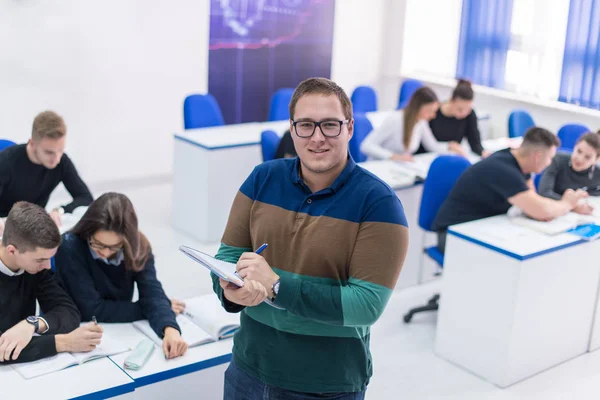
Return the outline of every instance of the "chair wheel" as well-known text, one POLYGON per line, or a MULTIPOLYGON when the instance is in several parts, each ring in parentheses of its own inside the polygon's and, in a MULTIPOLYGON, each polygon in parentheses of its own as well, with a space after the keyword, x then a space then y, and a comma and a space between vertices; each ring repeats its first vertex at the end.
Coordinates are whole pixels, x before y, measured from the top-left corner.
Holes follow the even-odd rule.
POLYGON ((408 313, 409 314, 404 315, 403 319, 405 323, 410 323, 410 322, 412 318, 412 314, 408 313))

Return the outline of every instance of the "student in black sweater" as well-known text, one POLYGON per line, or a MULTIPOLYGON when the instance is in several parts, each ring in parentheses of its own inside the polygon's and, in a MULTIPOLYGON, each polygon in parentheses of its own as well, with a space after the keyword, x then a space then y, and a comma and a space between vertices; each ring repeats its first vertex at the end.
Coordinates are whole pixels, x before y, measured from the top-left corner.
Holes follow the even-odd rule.
MULTIPOLYGON (((600 171, 597 164, 600 160, 600 131, 596 133, 589 132, 580 137, 571 154, 567 153, 558 153, 553 159, 552 163, 543 173, 539 186, 539 193, 543 196, 559 200, 567 189, 583 189, 591 196, 600 196, 600 171)), ((591 214, 594 210, 592 206, 586 203, 581 203, 573 211, 583 214, 591 214)))
POLYGON ((473 152, 484 157, 490 156, 490 152, 483 149, 477 122, 477 116, 472 108, 474 93, 469 81, 460 79, 453 91, 451 99, 447 102, 442 104, 436 113, 436 117, 429 122, 430 127, 436 139, 441 142, 449 142, 448 146, 450 151, 464 155, 467 155, 461 145, 462 140, 466 137, 473 152))
POLYGON ((80 311, 84 320, 90 320, 94 315, 100 322, 131 322, 148 318, 151 327, 159 337, 163 338, 163 352, 168 359, 183 355, 187 349, 187 343, 182 339, 174 310, 183 311, 184 304, 177 302, 171 303, 164 292, 161 283, 157 280, 153 254, 148 240, 138 229, 138 221, 133 205, 125 195, 117 193, 106 193, 93 202, 74 228, 63 236, 63 241, 55 257, 56 272, 60 283, 72 297, 80 311), (132 302, 134 284, 138 284, 139 298, 138 302, 132 302))
MULTIPOLYGON (((33 123, 31 139, 26 144, 11 146, 0 152, 0 217, 6 217, 14 203, 21 201, 26 201, 45 207, 53 190, 62 182, 73 198, 72 202, 61 207, 55 209, 49 214, 59 227, 63 213, 71 213, 76 207, 89 205, 94 199, 86 185, 79 176, 75 167, 70 159, 64 152, 66 133, 66 126, 62 117, 51 111, 45 111, 36 116, 33 123)), ((4 225, 0 222, 0 236, 4 225)))
POLYGON ((54 355, 58 352, 84 352, 93 350, 101 341, 102 329, 99 325, 89 324, 79 328, 80 314, 70 298, 57 283, 50 269, 50 258, 54 255, 61 240, 59 231, 49 215, 39 206, 25 202, 18 202, 13 207, 8 216, 0 250, 0 363, 27 362, 54 355), (43 312, 43 316, 35 316, 37 299, 43 312), (41 335, 34 338, 34 332, 41 335))

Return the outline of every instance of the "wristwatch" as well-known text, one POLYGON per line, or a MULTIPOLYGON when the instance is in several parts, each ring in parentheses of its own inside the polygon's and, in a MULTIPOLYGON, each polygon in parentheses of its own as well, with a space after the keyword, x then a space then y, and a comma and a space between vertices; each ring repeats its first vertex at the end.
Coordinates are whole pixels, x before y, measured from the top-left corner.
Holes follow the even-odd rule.
POLYGON ((273 284, 272 289, 274 295, 272 299, 270 300, 274 301, 278 293, 280 285, 280 279, 279 279, 273 284))
POLYGON ((29 316, 26 318, 26 322, 34 326, 35 330, 34 329, 34 333, 37 333, 39 329, 39 317, 35 316, 29 316))

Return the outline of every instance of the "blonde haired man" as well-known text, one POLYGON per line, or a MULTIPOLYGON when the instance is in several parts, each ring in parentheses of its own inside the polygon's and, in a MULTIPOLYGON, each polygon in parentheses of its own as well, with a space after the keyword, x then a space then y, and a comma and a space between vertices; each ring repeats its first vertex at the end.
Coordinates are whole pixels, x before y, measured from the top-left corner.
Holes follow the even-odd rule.
MULTIPOLYGON (((64 152, 67 131, 65 123, 62 117, 52 111, 44 111, 36 116, 33 122, 31 139, 25 144, 11 146, 0 153, 0 217, 6 217, 14 204, 19 201, 27 201, 45 207, 53 190, 62 182, 73 198, 72 202, 54 210, 50 214, 53 220, 60 226, 61 214, 72 212, 76 207, 89 205, 94 200, 86 185, 79 176, 75 167, 70 159, 64 152)), ((4 225, 0 223, 0 236, 4 225)))

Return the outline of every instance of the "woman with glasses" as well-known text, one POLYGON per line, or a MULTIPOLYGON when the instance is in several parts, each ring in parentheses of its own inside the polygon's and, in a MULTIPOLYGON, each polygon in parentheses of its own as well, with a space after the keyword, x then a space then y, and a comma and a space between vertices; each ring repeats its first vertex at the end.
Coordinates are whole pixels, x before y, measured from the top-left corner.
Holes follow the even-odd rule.
POLYGON ((187 349, 187 345, 181 336, 179 327, 176 321, 176 312, 183 311, 184 304, 177 302, 171 302, 165 294, 161 284, 157 279, 151 247, 149 241, 138 229, 138 220, 132 204, 125 195, 117 193, 106 193, 93 202, 74 228, 65 234, 55 257, 56 272, 59 282, 70 295, 79 309, 84 321, 90 321, 95 317, 98 322, 130 322, 147 319, 155 333, 163 339, 163 352, 168 359, 183 355, 187 349), (133 303, 134 283, 138 286, 139 300, 133 303))
POLYGON ((380 127, 369 134, 361 144, 361 152, 368 156, 368 160, 379 159, 389 159, 397 161, 412 161, 412 154, 416 153, 422 143, 426 151, 441 153, 447 152, 449 147, 447 143, 441 143, 436 140, 428 124, 430 120, 434 118, 439 107, 439 103, 436 94, 429 87, 422 87, 412 95, 407 106, 403 111, 395 113, 384 121, 380 127))

